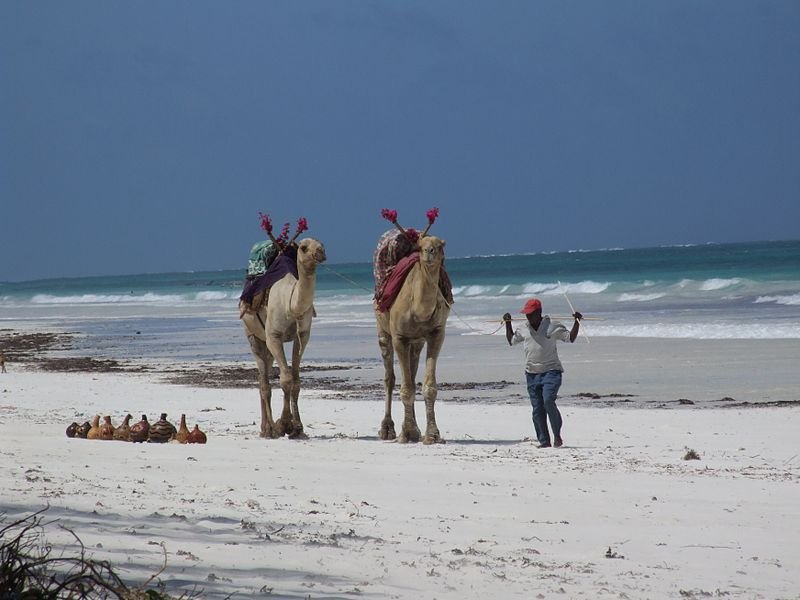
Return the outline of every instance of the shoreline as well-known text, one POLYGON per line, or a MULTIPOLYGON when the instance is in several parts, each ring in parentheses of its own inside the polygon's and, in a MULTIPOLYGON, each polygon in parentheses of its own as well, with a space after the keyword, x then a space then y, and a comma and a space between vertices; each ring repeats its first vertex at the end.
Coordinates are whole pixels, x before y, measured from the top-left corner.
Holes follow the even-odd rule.
MULTIPOLYGON (((589 345, 580 338, 575 343, 558 346, 566 374, 559 395, 559 405, 668 409, 800 406, 800 389, 795 372, 800 343, 792 340, 676 340, 597 338, 589 345)), ((61 373, 146 373, 166 384, 221 389, 251 389, 257 393, 257 370, 254 361, 88 357, 73 348, 77 333, 0 329, 0 351, 4 351, 8 368, 61 373)), ((521 364, 521 352, 507 346, 502 336, 450 335, 445 342, 437 367, 438 402, 469 403, 529 404, 521 364)), ((319 340, 312 339, 301 367, 302 389, 329 399, 383 400, 383 367, 375 347, 361 335, 345 346, 324 336, 319 340)), ((280 392, 275 365, 271 382, 279 396, 280 392)), ((421 370, 418 374, 418 402, 420 398, 421 370)))

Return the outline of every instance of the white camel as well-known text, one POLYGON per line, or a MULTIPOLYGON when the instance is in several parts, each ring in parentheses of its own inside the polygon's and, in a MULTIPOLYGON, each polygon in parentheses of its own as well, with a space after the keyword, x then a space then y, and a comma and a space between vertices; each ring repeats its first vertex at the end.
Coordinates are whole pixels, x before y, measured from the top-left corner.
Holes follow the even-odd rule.
MULTIPOLYGON (((260 437, 277 438, 285 434, 294 439, 306 438, 298 407, 298 399, 301 387, 299 374, 301 358, 309 340, 314 309, 313 304, 316 285, 316 266, 326 260, 326 253, 322 243, 312 238, 305 238, 296 245, 298 278, 289 272, 268 290, 268 300, 256 311, 243 310, 240 302, 240 312, 245 331, 258 366, 261 413, 260 437), (271 405, 271 386, 269 381, 273 360, 277 361, 280 373, 280 383, 283 393, 283 409, 279 421, 274 421, 271 405), (283 348, 286 342, 293 342, 291 367, 288 362, 283 348)), ((293 241, 283 246, 291 245, 293 241)))
MULTIPOLYGON (((419 259, 409 271, 401 288, 389 309, 383 312, 376 301, 375 310, 378 340, 384 365, 385 415, 379 430, 379 437, 384 440, 395 439, 396 435, 391 413, 392 395, 395 386, 394 353, 398 357, 402 378, 400 395, 404 408, 404 417, 398 442, 419 442, 421 433, 415 417, 416 375, 423 346, 426 346, 425 373, 422 390, 426 410, 427 426, 423 440, 424 444, 443 443, 435 418, 434 406, 437 395, 436 364, 445 336, 445 327, 451 306, 440 290, 439 281, 443 267, 445 242, 437 237, 427 235, 427 227, 418 240, 419 259)), ((438 214, 437 208, 428 213, 429 226, 438 214)), ((390 211, 391 221, 402 231, 396 220, 396 211, 390 211)))

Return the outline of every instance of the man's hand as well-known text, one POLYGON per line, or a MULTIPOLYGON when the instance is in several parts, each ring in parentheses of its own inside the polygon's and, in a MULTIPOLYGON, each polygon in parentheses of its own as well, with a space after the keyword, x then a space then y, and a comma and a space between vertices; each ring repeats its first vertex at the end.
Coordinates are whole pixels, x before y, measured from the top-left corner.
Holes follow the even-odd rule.
POLYGON ((506 312, 502 318, 505 325, 506 333, 506 337, 509 344, 511 346, 513 334, 514 335, 512 323, 512 318, 510 313, 506 312))
POLYGON ((583 319, 583 317, 582 313, 575 311, 577 312, 573 313, 573 316, 576 321, 579 321, 583 319))

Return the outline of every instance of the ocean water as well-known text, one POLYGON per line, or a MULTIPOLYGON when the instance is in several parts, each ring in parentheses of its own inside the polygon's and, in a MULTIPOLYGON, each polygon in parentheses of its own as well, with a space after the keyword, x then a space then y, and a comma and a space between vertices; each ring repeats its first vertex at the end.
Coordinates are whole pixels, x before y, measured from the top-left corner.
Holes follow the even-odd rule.
MULTIPOLYGON (((545 313, 568 316, 571 305, 593 319, 583 323, 587 334, 594 337, 729 339, 800 339, 800 241, 721 244, 446 258, 446 266, 454 286, 454 303, 448 325, 448 335, 481 335, 498 329, 500 316, 507 311, 517 316, 525 299, 535 295, 543 301, 545 313)), ((0 283, 0 328, 30 328, 79 333, 77 353, 116 358, 216 360, 249 360, 250 356, 238 317, 237 304, 246 268, 246 252, 241 269, 219 271, 128 275, 0 283)), ((342 264, 323 264, 319 270, 315 304, 317 312, 307 357, 313 358, 315 345, 328 349, 322 358, 379 361, 374 334, 372 266, 370 262, 342 264)))

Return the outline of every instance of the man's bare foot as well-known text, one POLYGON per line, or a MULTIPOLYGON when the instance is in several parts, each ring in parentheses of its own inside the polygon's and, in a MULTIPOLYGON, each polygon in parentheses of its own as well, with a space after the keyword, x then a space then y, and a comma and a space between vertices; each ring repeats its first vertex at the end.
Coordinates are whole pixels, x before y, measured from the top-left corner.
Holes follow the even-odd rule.
POLYGON ((563 441, 561 437, 560 436, 556 436, 554 439, 554 441, 553 445, 557 448, 562 446, 563 445, 563 441))

